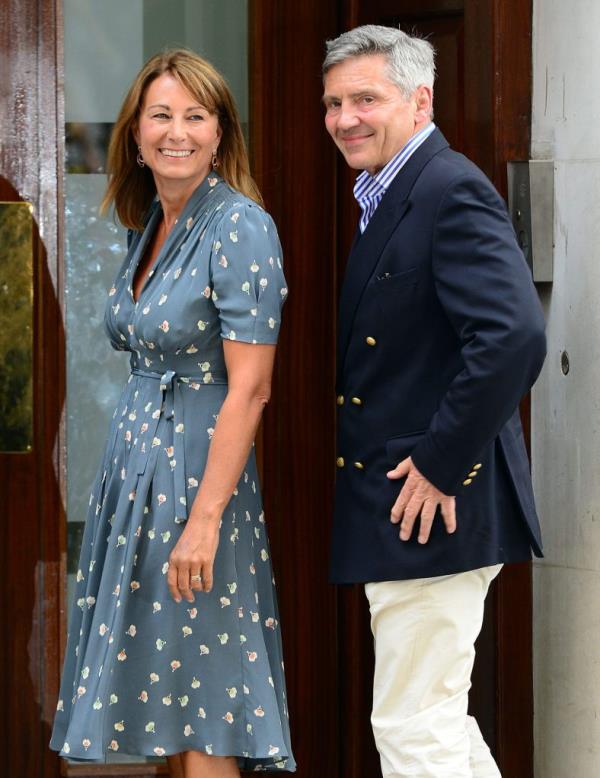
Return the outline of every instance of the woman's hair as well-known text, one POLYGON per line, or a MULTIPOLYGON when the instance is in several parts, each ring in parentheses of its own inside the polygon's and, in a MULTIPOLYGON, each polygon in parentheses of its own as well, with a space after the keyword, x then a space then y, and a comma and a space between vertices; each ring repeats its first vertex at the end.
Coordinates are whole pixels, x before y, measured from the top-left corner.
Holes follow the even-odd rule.
POLYGON ((137 230, 143 229, 143 219, 156 194, 153 176, 148 167, 140 167, 137 163, 138 148, 134 138, 146 92, 151 82, 164 73, 172 75, 192 97, 217 117, 222 134, 218 150, 220 176, 235 189, 262 205, 263 201, 257 186, 250 174, 248 156, 237 110, 227 83, 218 71, 208 62, 193 52, 185 49, 175 49, 162 52, 149 59, 135 78, 124 100, 112 132, 108 155, 107 169, 109 181, 101 206, 101 213, 105 213, 113 202, 119 219, 125 227, 137 230))
POLYGON ((433 89, 435 74, 435 50, 428 41, 407 34, 399 29, 376 25, 365 25, 353 29, 326 43, 326 55, 323 65, 324 77, 332 67, 352 57, 381 54, 386 58, 389 78, 400 90, 407 100, 419 86, 424 85, 433 89))

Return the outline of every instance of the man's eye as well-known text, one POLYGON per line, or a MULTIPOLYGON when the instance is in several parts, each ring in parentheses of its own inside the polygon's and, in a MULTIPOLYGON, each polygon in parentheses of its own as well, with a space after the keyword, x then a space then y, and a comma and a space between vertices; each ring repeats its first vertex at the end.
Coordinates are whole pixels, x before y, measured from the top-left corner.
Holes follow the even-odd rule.
POLYGON ((368 104, 372 104, 374 102, 374 98, 371 96, 364 96, 363 98, 363 102, 368 104))
POLYGON ((331 102, 326 105, 326 107, 327 111, 331 111, 339 109, 341 103, 337 102, 331 102))

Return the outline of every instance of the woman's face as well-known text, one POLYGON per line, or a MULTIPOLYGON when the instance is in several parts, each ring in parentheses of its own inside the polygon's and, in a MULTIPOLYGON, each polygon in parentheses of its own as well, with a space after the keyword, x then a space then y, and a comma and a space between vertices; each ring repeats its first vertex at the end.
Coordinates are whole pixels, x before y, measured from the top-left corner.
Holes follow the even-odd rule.
POLYGON ((207 109, 196 101, 170 73, 164 73, 151 82, 146 91, 145 98, 140 112, 139 123, 134 135, 145 163, 152 170, 158 190, 163 186, 172 187, 180 182, 182 189, 195 188, 206 176, 211 168, 212 153, 219 145, 221 134, 217 116, 209 113, 207 109))

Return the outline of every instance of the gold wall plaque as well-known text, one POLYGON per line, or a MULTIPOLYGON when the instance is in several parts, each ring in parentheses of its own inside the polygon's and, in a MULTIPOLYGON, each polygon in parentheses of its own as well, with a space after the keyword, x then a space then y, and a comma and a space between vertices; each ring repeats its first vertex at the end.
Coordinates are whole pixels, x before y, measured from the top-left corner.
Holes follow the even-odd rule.
POLYGON ((26 452, 31 450, 33 443, 33 244, 33 221, 31 204, 24 202, 0 202, 0 452, 26 452))

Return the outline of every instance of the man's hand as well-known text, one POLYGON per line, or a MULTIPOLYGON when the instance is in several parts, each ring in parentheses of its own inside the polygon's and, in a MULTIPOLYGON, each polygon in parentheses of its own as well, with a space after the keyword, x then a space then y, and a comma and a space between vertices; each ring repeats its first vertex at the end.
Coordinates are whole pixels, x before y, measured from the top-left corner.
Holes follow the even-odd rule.
POLYGON ((455 497, 446 495, 440 491, 423 476, 413 463, 410 456, 402 461, 392 470, 387 473, 388 479, 398 479, 406 476, 406 481, 391 511, 391 521, 396 524, 401 522, 400 533, 400 539, 406 541, 410 539, 416 519, 420 516, 420 525, 418 541, 423 544, 427 543, 436 511, 439 504, 447 532, 452 533, 456 530, 455 497))

